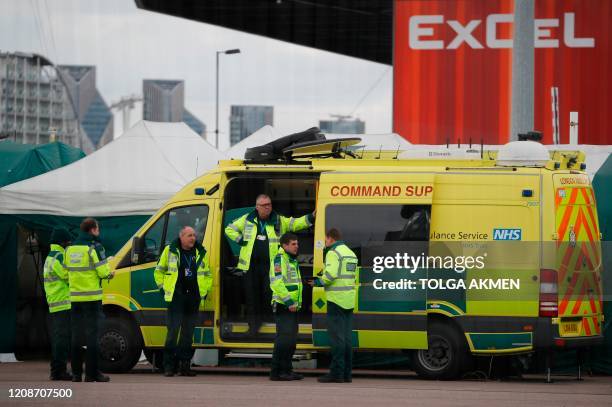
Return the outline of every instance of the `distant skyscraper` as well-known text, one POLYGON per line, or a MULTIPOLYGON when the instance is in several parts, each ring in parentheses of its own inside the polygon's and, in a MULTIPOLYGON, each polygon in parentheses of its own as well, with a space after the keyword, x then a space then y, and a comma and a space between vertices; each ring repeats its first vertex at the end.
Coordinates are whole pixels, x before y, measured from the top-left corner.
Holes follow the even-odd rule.
POLYGON ((183 80, 143 80, 143 119, 146 120, 162 122, 178 122, 183 121, 199 135, 204 136, 206 132, 206 127, 204 123, 198 119, 184 107, 184 101, 185 85, 183 80))
POLYGON ((206 127, 204 123, 198 119, 191 113, 187 109, 183 109, 183 121, 193 130, 199 135, 203 137, 206 136, 206 127))
POLYGON ((184 98, 184 81, 180 80, 143 80, 143 86, 144 104, 143 119, 146 120, 161 122, 179 122, 183 120, 184 98))
POLYGON ((61 65, 59 67, 76 108, 76 112, 80 122, 85 132, 95 148, 99 148, 113 140, 114 136, 114 124, 113 115, 110 109, 101 96, 99 92, 96 88, 96 68, 92 66, 66 65, 61 65))
POLYGON ((249 105, 235 106, 231 106, 230 123, 230 145, 234 145, 262 127, 266 125, 273 125, 273 106, 255 106, 249 105))
POLYGON ((51 133, 56 134, 56 140, 80 148, 86 153, 90 153, 113 139, 113 116, 96 88, 95 66, 57 66, 41 55, 16 52, 17 53, 0 53, 0 134, 19 143, 42 144, 49 142, 51 133))
POLYGON ((338 116, 338 120, 319 120, 319 126, 320 130, 324 133, 349 134, 365 134, 365 123, 357 118, 350 120, 344 116, 338 116))

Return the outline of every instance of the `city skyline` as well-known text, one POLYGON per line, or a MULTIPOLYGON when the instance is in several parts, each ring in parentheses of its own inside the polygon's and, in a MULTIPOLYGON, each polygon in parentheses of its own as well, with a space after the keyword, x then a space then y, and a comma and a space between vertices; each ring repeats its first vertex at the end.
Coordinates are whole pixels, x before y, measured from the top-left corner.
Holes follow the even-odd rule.
POLYGON ((96 70, 94 66, 74 65, 57 65, 40 55, 23 53, 0 53, 0 132, 5 137, 12 138, 16 143, 43 144, 57 140, 81 149, 88 154, 113 140, 114 132, 113 115, 96 86, 96 70))
MULTIPOLYGON (((201 23, 139 10, 131 1, 86 2, 58 1, 47 4, 41 1, 25 2, 9 1, 0 19, 0 50, 34 52, 45 55, 60 65, 96 65, 98 86, 105 100, 112 103, 127 95, 140 94, 144 78, 178 78, 190 83, 185 93, 185 102, 192 114, 207 124, 210 134, 215 115, 215 51, 240 47, 241 54, 220 56, 219 110, 220 150, 229 147, 229 121, 231 105, 269 105, 275 107, 275 125, 283 133, 291 133, 317 125, 319 119, 330 114, 355 115, 368 122, 368 130, 373 133, 387 133, 391 131, 391 67, 201 23)), ((138 104, 132 112, 132 122, 138 119, 142 105, 138 104)), ((114 123, 122 122, 117 115, 114 123)))
POLYGON ((232 146, 244 139, 266 125, 274 126, 274 106, 240 105, 231 105, 230 126, 230 145, 232 146))
POLYGON ((354 118, 349 116, 335 115, 331 115, 332 119, 319 120, 319 127, 323 133, 346 134, 365 134, 366 123, 358 118, 354 118))
POLYGON ((181 80, 155 79, 143 79, 143 102, 142 111, 144 120, 163 122, 178 122, 183 121, 198 135, 204 137, 207 129, 206 125, 189 111, 185 106, 185 99, 184 95, 186 86, 185 81, 181 80))

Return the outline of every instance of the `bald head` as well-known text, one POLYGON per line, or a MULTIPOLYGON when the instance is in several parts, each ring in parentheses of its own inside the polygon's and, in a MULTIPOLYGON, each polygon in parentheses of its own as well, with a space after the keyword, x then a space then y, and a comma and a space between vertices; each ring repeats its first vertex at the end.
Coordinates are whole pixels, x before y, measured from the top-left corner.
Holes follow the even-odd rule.
POLYGON ((196 239, 196 235, 195 231, 192 227, 188 226, 184 226, 179 233, 179 238, 181 245, 182 249, 189 250, 193 248, 195 244, 196 239))

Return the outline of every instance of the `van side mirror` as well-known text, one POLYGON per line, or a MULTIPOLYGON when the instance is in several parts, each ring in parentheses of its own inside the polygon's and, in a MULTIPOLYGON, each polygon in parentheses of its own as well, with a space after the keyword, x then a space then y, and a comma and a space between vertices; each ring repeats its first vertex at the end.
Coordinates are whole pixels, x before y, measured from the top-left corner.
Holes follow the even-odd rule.
POLYGON ((145 240, 140 237, 136 236, 132 238, 131 257, 131 262, 134 264, 139 264, 140 260, 144 259, 143 258, 144 252, 144 241, 145 240))

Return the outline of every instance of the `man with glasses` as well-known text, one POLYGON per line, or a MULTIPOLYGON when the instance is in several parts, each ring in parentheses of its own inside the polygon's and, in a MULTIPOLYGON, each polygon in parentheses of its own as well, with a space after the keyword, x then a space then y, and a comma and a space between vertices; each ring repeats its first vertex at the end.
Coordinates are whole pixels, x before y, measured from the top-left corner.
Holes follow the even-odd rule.
POLYGON ((262 194, 256 198, 255 210, 240 217, 227 226, 225 230, 227 237, 241 246, 238 264, 237 268, 244 273, 244 281, 246 294, 247 318, 249 325, 249 335, 254 337, 258 333, 262 320, 262 316, 270 314, 271 291, 269 284, 269 273, 271 261, 275 258, 279 248, 279 237, 288 232, 295 232, 306 229, 313 225, 315 212, 296 218, 282 216, 273 210, 271 199, 268 195, 262 194))

